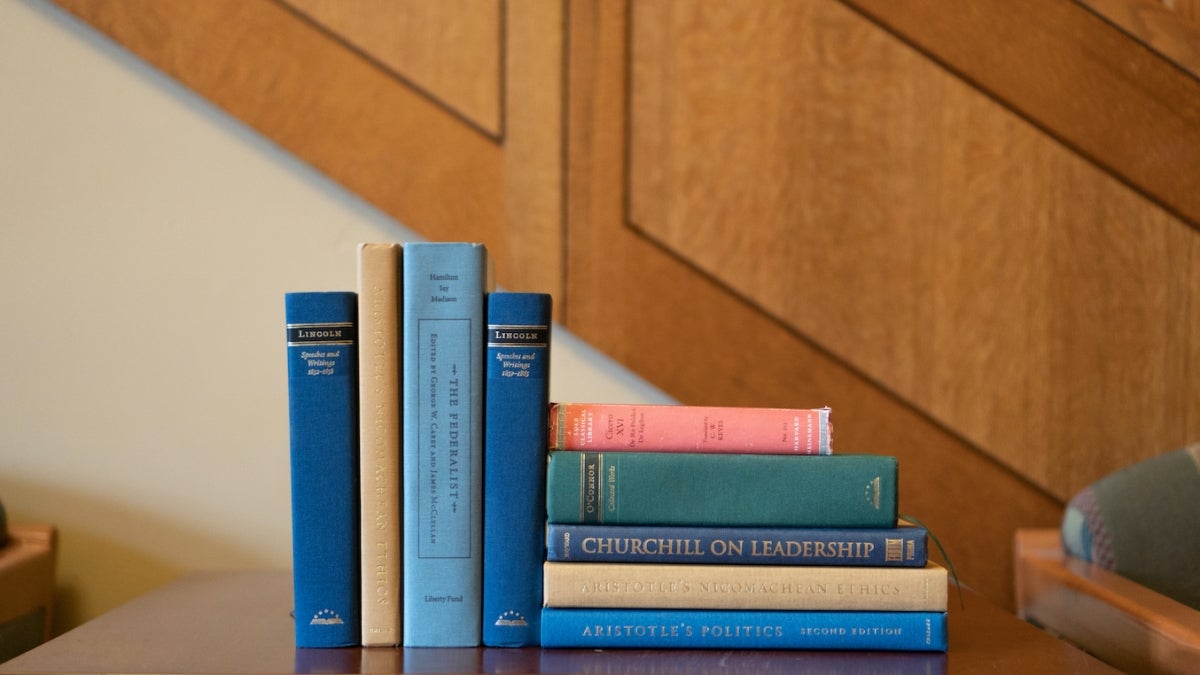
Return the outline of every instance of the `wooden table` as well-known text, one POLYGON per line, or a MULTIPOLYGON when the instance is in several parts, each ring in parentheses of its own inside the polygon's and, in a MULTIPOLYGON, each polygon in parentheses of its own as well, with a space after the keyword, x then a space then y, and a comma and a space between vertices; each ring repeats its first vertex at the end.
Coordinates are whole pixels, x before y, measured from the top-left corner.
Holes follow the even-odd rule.
MULTIPOLYGON (((1059 529, 1018 529, 1014 545, 1016 602, 1018 615, 1117 667, 1132 672, 1141 672, 1190 674, 1200 672, 1200 611, 1115 573, 1064 553, 1059 529)), ((1181 572, 1188 568, 1180 563, 1181 572)))
POLYGON ((951 589, 949 653, 749 651, 694 651, 487 649, 295 649, 293 639, 290 574, 286 572, 224 572, 196 574, 158 589, 0 666, 0 673, 330 673, 455 672, 478 673, 629 673, 678 674, 748 672, 756 674, 817 672, 898 673, 1114 673, 1118 671, 991 604, 972 591, 951 589))

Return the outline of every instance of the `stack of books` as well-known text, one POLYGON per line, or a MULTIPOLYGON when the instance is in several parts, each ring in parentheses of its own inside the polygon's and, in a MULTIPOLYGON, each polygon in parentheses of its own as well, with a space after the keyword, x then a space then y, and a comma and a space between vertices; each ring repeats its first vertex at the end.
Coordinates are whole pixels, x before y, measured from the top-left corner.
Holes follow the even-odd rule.
POLYGON ((551 403, 549 397, 550 295, 494 291, 485 247, 478 243, 361 244, 357 290, 289 293, 286 300, 296 642, 297 647, 381 646, 430 647, 595 647, 945 650, 946 570, 926 560, 926 532, 918 526, 897 523, 897 463, 894 457, 831 453, 830 410, 551 403))
POLYGON ((831 453, 829 409, 786 409, 556 403, 551 407, 547 483, 547 543, 541 635, 543 647, 619 648, 824 649, 942 651, 946 649, 947 570, 927 559, 927 531, 897 519, 897 460, 892 456, 831 453))

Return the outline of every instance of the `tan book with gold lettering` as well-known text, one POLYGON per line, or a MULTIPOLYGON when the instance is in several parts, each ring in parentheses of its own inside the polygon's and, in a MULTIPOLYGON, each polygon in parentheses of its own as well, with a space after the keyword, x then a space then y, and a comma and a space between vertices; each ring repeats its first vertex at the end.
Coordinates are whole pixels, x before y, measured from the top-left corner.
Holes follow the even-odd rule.
POLYGON ((807 610, 946 611, 948 592, 947 570, 932 561, 919 568, 901 568, 828 566, 711 565, 547 562, 544 567, 545 605, 549 607, 584 607, 807 610))
POLYGON ((400 398, 399 321, 401 245, 397 243, 363 243, 358 249, 359 390, 360 460, 362 627, 361 638, 363 646, 393 646, 401 643, 401 569, 403 558, 401 532, 400 462, 401 406, 400 398))

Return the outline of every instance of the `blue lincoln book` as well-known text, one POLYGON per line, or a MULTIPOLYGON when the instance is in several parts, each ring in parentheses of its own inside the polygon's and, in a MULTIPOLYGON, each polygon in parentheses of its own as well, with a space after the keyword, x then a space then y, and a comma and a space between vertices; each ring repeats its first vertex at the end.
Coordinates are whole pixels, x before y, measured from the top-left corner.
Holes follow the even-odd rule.
POLYGON ((545 527, 545 468, 548 439, 546 431, 549 405, 549 358, 551 296, 540 293, 496 292, 487 297, 487 378, 485 385, 484 571, 482 636, 484 645, 505 648, 539 645, 545 527))
POLYGON ((361 592, 359 566, 359 447, 357 394, 357 295, 352 292, 306 292, 285 294, 285 314, 287 337, 289 422, 293 551, 295 641, 297 647, 346 647, 360 644, 361 616, 361 592))

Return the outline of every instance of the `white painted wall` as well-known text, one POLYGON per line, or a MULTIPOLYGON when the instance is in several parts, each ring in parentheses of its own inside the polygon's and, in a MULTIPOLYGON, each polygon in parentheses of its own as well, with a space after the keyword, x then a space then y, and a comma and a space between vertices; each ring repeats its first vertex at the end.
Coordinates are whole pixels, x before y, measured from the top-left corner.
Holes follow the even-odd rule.
MULTIPOLYGON (((290 566, 290 515, 282 296, 288 290, 354 289, 354 247, 362 240, 412 240, 414 234, 52 5, 40 0, 4 0, 0 2, 0 424, 0 496, 12 521, 54 523, 60 531, 58 628, 68 628, 190 570, 290 566)), ((664 401, 671 399, 560 329, 552 351, 552 397, 561 400, 664 401)))

